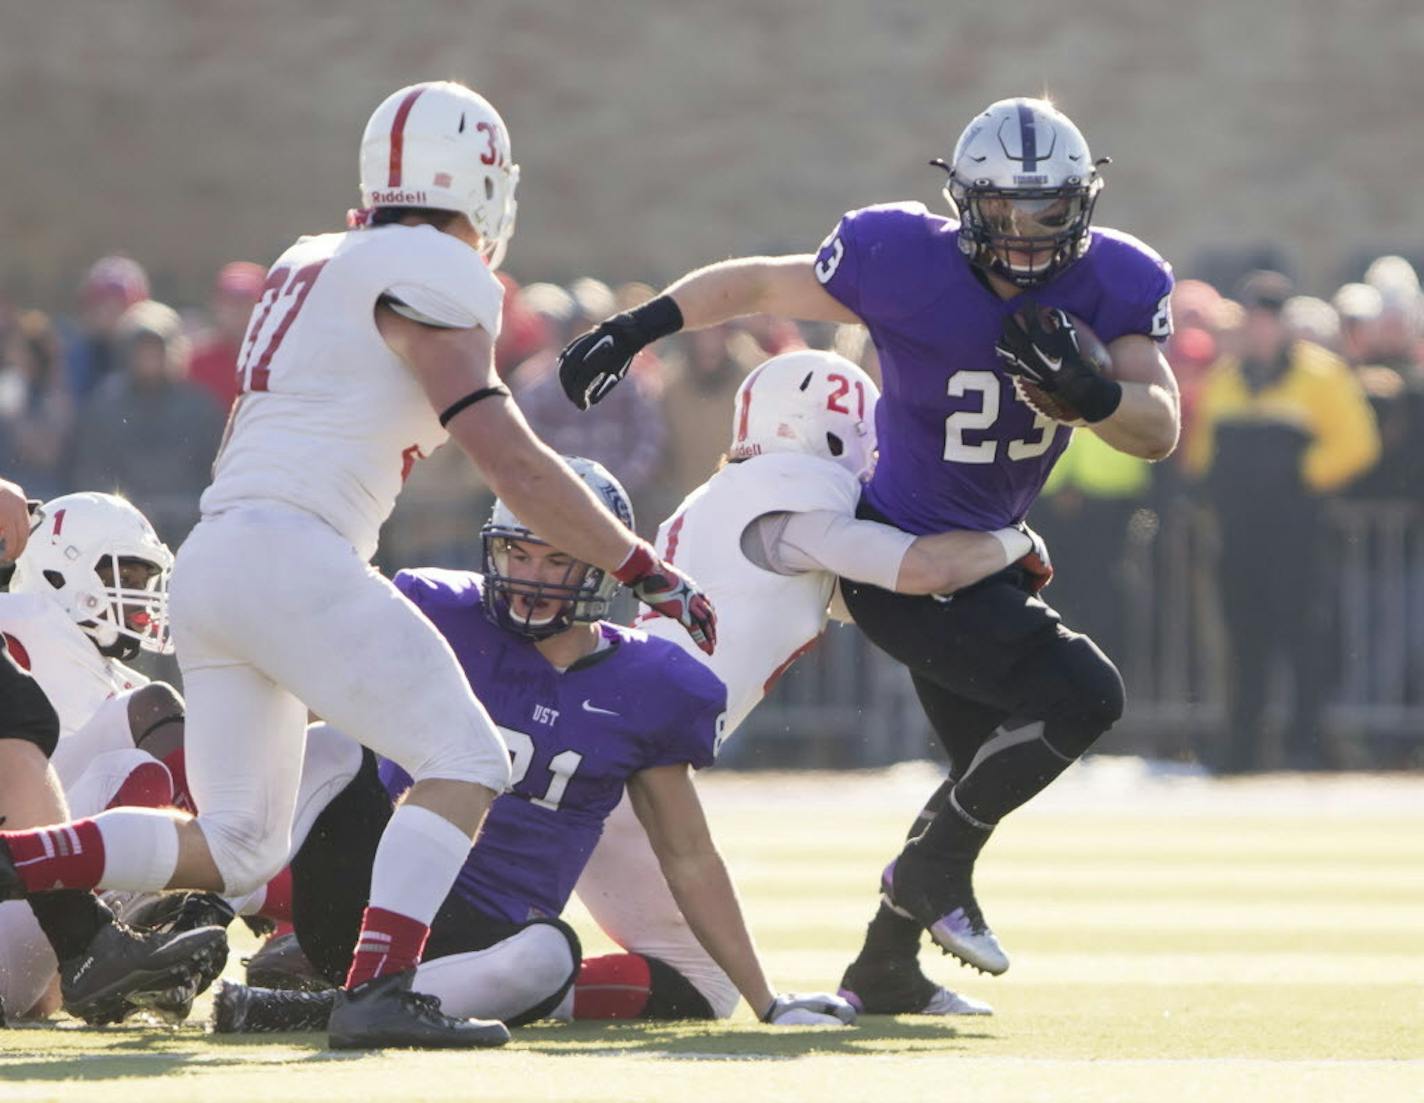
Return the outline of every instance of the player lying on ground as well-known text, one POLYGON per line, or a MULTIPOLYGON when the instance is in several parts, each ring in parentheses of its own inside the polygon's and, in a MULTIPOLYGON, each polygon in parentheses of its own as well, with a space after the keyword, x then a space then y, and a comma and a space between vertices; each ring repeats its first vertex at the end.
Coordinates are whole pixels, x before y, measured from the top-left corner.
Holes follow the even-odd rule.
MULTIPOLYGON (((834 353, 806 350, 774 357, 752 371, 739 389, 732 412, 728 462, 664 521, 657 536, 660 553, 697 575, 718 606, 721 645, 713 657, 688 652, 708 665, 727 686, 729 736, 797 657, 809 650, 824 630, 838 575, 908 594, 951 594, 1015 563, 1039 586, 1052 574, 1042 542, 1023 525, 989 533, 962 531, 916 537, 855 515, 863 483, 870 475, 876 455, 875 411, 880 395, 873 381, 855 365, 834 353)), ((613 815, 577 888, 582 902, 618 944, 668 961, 694 980, 718 1014, 730 1014, 736 990, 693 938, 657 868, 655 854, 626 801, 613 815)), ((912 954, 908 961, 848 976, 841 993, 862 1009, 875 1013, 984 1014, 989 1005, 951 993, 923 976, 912 954)), ((647 615, 640 622, 649 634, 681 643, 647 615)))
MULTIPOLYGON (((725 727, 726 689, 716 677, 672 643, 603 621, 617 580, 539 539, 499 501, 484 531, 484 574, 438 570, 401 571, 394 582, 438 628, 506 738, 514 762, 512 789, 497 800, 434 922, 425 960, 416 971, 414 990, 437 997, 446 1013, 524 1024, 550 1014, 566 1018, 706 1018, 712 1011, 694 986, 665 962, 633 954, 583 963, 575 932, 558 919, 610 813, 626 791, 659 859, 653 874, 666 882, 701 944, 763 1021, 787 1025, 851 1023, 856 1018, 849 1004, 834 995, 776 995, 766 979, 726 869, 712 841, 690 773, 711 763, 725 727)), ((393 764, 368 754, 360 775, 323 811, 292 863, 295 934, 309 960, 334 983, 345 976, 358 936, 377 841, 410 777, 393 764)), ((224 1032, 324 1028, 335 994, 274 991, 227 985, 218 993, 215 1022, 224 1032)), ((595 462, 574 458, 569 464, 617 517, 632 526, 632 506, 620 485, 595 462)))
MULTIPOLYGON (((142 514, 125 500, 106 494, 82 493, 57 498, 35 512, 35 527, 0 598, 0 636, 7 658, 0 666, 0 817, 10 830, 45 825, 123 805, 166 806, 175 800, 170 769, 150 753, 180 703, 170 686, 152 682, 123 664, 141 651, 166 652, 166 585, 173 558, 142 514)), ((185 1016, 194 996, 221 971, 228 950, 222 928, 193 920, 158 932, 132 930, 90 891, 75 889, 0 904, 0 1005, 12 1019, 49 1014, 58 1005, 91 1023, 115 1021, 143 1006, 173 1018, 185 1016)))
MULTIPOLYGON (((814 255, 738 258, 691 273, 655 299, 573 340, 560 357, 561 378, 572 401, 585 408, 618 383, 639 349, 667 334, 757 312, 868 325, 883 373, 886 394, 878 410, 880 461, 860 503, 859 515, 913 533, 999 529, 1023 520, 1078 422, 1121 451, 1156 461, 1174 450, 1180 422, 1177 385, 1158 347, 1170 334, 1171 268, 1145 244, 1118 231, 1091 228, 1091 215, 1103 182, 1086 141, 1073 122, 1044 100, 1016 99, 994 103, 967 125, 952 155, 945 192, 959 221, 932 215, 919 203, 887 204, 847 213, 814 255), (1089 339, 1088 325, 1106 344, 1100 355, 1089 339)), ((1018 570, 1012 569, 947 602, 895 593, 883 584, 846 578, 841 591, 856 623, 874 643, 909 668, 923 706, 950 759, 949 775, 910 830, 913 837, 882 878, 884 900, 846 985, 860 969, 912 968, 923 928, 940 947, 974 967, 1001 974, 1010 964, 974 897, 973 872, 978 855, 999 820, 1040 793, 1121 717, 1125 694, 1117 669, 1089 639, 1067 629, 1018 570)))
POLYGON ((198 816, 112 811, 39 831, 0 832, 0 898, 34 895, 57 887, 210 890, 237 897, 260 889, 287 863, 309 710, 408 770, 415 784, 392 817, 376 855, 362 939, 330 1022, 332 1047, 499 1045, 509 1040, 504 1026, 443 1016, 409 990, 430 926, 493 798, 508 785, 510 762, 504 743, 435 629, 369 563, 411 465, 452 437, 504 501, 545 537, 616 576, 644 601, 680 621, 710 651, 715 643, 715 616, 704 596, 608 512, 532 432, 493 371, 503 289, 492 271, 513 232, 517 175, 504 122, 488 101, 463 85, 438 81, 404 88, 385 99, 368 121, 358 157, 364 206, 349 231, 300 237, 273 264, 238 358, 242 389, 201 504, 202 518, 179 551, 173 572, 171 611, 187 699, 186 766, 198 816))

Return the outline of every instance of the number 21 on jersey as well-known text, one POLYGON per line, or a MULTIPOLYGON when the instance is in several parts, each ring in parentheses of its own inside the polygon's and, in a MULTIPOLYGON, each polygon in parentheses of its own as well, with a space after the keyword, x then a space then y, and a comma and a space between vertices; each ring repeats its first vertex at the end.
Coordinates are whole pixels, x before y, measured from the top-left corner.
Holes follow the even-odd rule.
POLYGON ((291 266, 278 266, 268 274, 261 296, 253 311, 237 365, 238 384, 242 393, 268 391, 272 360, 297 317, 322 269, 328 261, 324 259, 294 270, 291 266))

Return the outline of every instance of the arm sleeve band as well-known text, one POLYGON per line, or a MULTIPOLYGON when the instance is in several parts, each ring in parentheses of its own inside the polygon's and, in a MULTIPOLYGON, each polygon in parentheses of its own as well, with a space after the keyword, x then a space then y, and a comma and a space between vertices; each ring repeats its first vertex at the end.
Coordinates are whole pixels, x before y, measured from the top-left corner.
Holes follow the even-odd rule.
POLYGON ((916 537, 887 525, 858 519, 830 509, 795 513, 782 512, 764 515, 749 525, 741 540, 744 552, 757 565, 780 574, 795 574, 818 569, 893 591, 903 559, 916 537))

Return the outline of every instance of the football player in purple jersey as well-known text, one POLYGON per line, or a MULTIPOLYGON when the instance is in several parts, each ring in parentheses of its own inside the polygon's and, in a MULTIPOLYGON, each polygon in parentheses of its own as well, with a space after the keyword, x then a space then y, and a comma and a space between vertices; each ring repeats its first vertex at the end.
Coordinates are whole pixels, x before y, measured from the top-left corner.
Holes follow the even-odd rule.
MULTIPOLYGON (((690 273, 649 302, 571 341, 560 357, 561 380, 572 402, 586 409, 618 383, 638 350, 665 335, 755 313, 865 324, 875 345, 883 374, 883 397, 876 414, 880 460, 863 496, 859 514, 919 534, 956 529, 992 530, 1022 521, 1078 423, 1125 453, 1157 461, 1173 451, 1179 431, 1179 390, 1159 346, 1170 334, 1171 267, 1142 241, 1090 223, 1103 178, 1078 127, 1046 100, 1014 99, 994 103, 970 122, 943 168, 953 218, 934 214, 918 203, 883 204, 847 213, 815 254, 731 259, 690 273), (1108 364, 1092 357, 1073 320, 1087 324, 1106 346, 1108 364)), ((1088 750, 1121 715, 1125 695, 1119 673, 1092 641, 1063 625, 1014 567, 946 600, 900 595, 843 578, 841 590, 854 619, 876 644, 909 668, 925 711, 950 756, 949 776, 915 822, 909 843, 882 876, 882 905, 841 988, 870 1012, 925 1012, 934 987, 916 963, 921 930, 965 963, 997 975, 1010 964, 974 898, 972 875, 978 854, 999 820, 1038 793, 1088 750)))
MULTIPOLYGON (((585 1018, 713 1018, 713 1011, 694 984, 666 963, 632 951, 582 962, 579 940, 559 917, 626 786, 683 914, 706 950, 764 1022, 785 1025, 839 1025, 855 1022, 855 1010, 839 996, 775 994, 767 979, 691 780, 691 770, 711 765, 725 723, 726 687, 676 644, 604 621, 618 581, 539 539, 498 501, 484 535, 484 573, 428 569, 401 571, 394 583, 438 628, 505 738, 512 761, 512 788, 498 798, 435 921, 412 985, 434 1014, 474 1015, 519 1025, 550 1015, 585 1018)), ((339 983, 355 956, 385 952, 362 928, 375 851, 395 800, 410 786, 409 774, 367 752, 361 771, 326 805, 292 861, 294 926, 302 950, 320 973, 339 983)), ((216 997, 215 1025, 224 1032, 328 1028, 339 1044, 339 1023, 330 1015, 335 993, 283 992, 227 984, 216 997)), ((566 461, 611 513, 631 525, 633 509, 622 487, 597 462, 577 458, 566 461)))

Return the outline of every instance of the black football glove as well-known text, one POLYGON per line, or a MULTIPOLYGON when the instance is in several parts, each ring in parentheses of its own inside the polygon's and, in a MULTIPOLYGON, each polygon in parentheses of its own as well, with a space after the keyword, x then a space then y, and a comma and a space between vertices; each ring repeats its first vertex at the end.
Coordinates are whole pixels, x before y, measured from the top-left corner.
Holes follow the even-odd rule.
POLYGON ((1067 312, 1057 308, 1040 309, 1032 304, 1005 317, 1000 338, 994 348, 1004 372, 1034 384, 1046 393, 1059 397, 1090 423, 1101 421, 1113 413, 1121 401, 1122 390, 1120 384, 1103 376, 1096 365, 1082 353, 1075 328, 1067 312))
POLYGON ((601 401, 625 376, 636 354, 647 345, 682 328, 683 318, 675 301, 665 294, 628 312, 610 317, 595 328, 574 339, 561 351, 558 361, 560 382, 568 398, 580 409, 585 410, 601 401))

